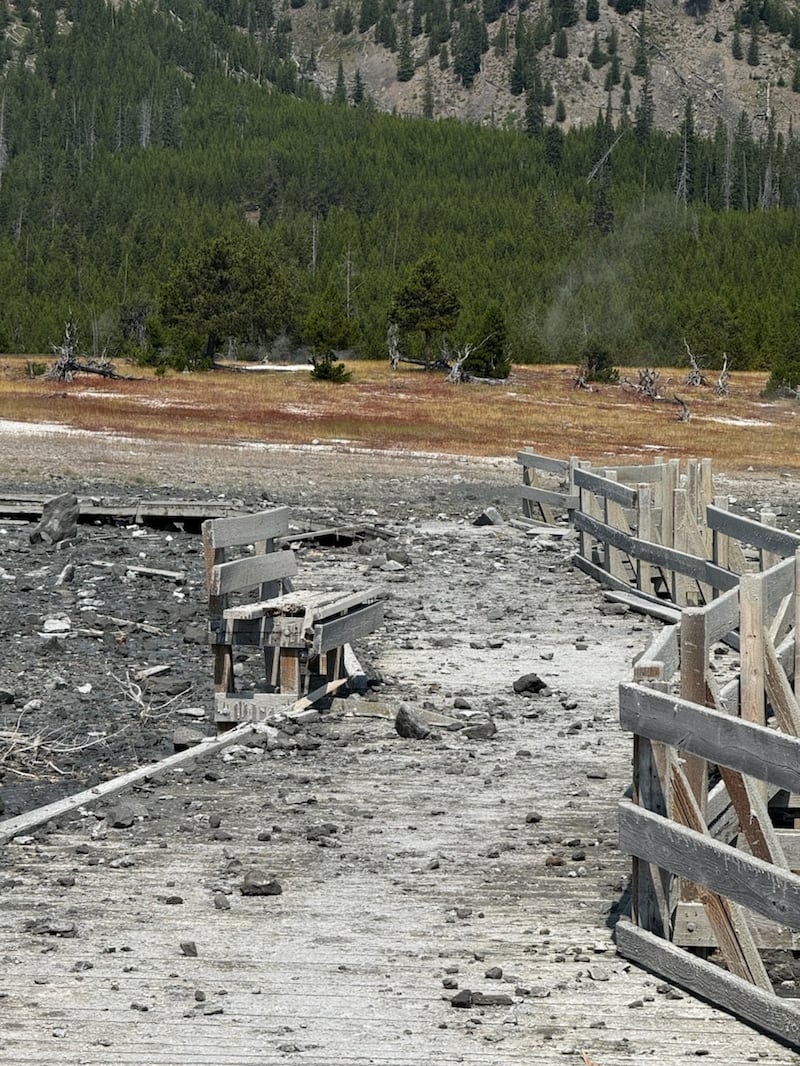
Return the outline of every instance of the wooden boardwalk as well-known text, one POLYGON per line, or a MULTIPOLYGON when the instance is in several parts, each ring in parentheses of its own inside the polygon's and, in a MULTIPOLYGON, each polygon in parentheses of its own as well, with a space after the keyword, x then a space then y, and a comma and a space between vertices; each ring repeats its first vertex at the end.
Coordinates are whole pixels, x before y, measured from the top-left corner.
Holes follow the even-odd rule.
POLYGON ((755 1062, 776 1066, 800 1063, 797 1053, 692 996, 677 991, 615 954, 612 923, 627 903, 631 859, 617 850, 617 805, 631 781, 631 738, 618 728, 618 682, 629 678, 632 655, 647 646, 657 623, 597 613, 602 594, 588 578, 531 562, 529 541, 504 531, 459 528, 459 555, 451 553, 453 523, 415 533, 432 550, 393 585, 390 619, 376 664, 387 676, 386 694, 418 706, 464 691, 496 702, 498 734, 482 742, 443 729, 439 741, 401 741, 388 718, 347 716, 342 708, 299 733, 311 740, 297 751, 230 750, 132 792, 143 816, 131 829, 109 829, 99 810, 76 815, 5 845, 0 881, 0 1063, 4 1066, 269 1066, 298 1062, 316 1066, 487 1066, 588 1064, 682 1066, 698 1057, 715 1066, 755 1062), (560 688, 552 697, 525 701, 510 694, 511 680, 536 668, 560 688), (249 868, 260 868, 281 881, 282 895, 245 898, 238 889, 249 868), (503 645, 487 650, 487 608, 515 604, 502 627, 503 645), (450 999, 463 989, 509 1001, 458 1009, 450 999), (426 600, 432 570, 453 585, 446 603, 426 600), (326 822, 337 828, 327 837, 312 839, 326 822), (185 942, 196 944, 196 958, 183 952, 185 942))
POLYGON ((553 736, 552 763, 543 766, 524 755, 553 730, 540 720, 520 720, 503 745, 469 745, 453 734, 434 744, 402 742, 385 719, 346 718, 316 728, 323 746, 304 755, 234 751, 134 793, 151 815, 130 829, 110 829, 92 812, 5 846, 3 878, 0 1062, 12 1064, 136 1064, 142 1066, 308 1063, 329 1064, 581 1063, 583 1051, 600 1066, 647 1061, 683 1063, 696 1055, 711 1063, 797 1063, 796 1054, 689 996, 678 995, 615 955, 608 921, 623 896, 630 861, 615 848, 616 800, 629 779, 629 738, 603 737, 607 779, 585 778, 596 753, 574 748, 568 770, 560 760, 569 738, 553 736), (508 994, 510 1005, 454 1009, 444 978, 474 991, 508 994), (278 897, 243 897, 237 887, 251 865, 277 875, 284 889, 278 897), (563 778, 585 777, 579 796, 550 789, 557 761, 563 778), (307 839, 309 830, 328 822, 338 827, 328 847, 307 839), (47 926, 77 931, 70 937, 34 931, 47 926), (230 911, 214 907, 219 892, 229 893, 230 911), (182 954, 184 941, 195 941, 197 958, 182 954), (495 965, 504 971, 500 981, 484 976, 495 965), (534 806, 542 821, 525 822, 534 806), (564 866, 545 864, 555 854, 564 866))

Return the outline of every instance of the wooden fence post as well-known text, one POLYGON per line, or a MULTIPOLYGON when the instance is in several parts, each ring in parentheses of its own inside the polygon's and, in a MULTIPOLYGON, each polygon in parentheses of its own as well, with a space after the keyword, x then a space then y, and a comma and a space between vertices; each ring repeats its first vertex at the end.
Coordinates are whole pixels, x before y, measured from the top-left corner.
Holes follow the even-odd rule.
MULTIPOLYGON (((742 574, 739 586, 740 628, 740 718, 761 726, 766 725, 765 672, 764 616, 761 576, 754 574, 742 574)), ((759 794, 766 800, 766 783, 758 783, 759 794)))
MULTIPOLYGON (((712 554, 712 561, 717 565, 727 569, 729 568, 730 553, 729 551, 730 537, 713 529, 711 546, 712 554)), ((728 496, 724 495, 718 495, 714 497, 713 503, 715 507, 721 510, 729 510, 728 496)))
MULTIPOLYGON (((650 485, 642 483, 637 486, 637 500, 636 504, 637 518, 637 535, 640 540, 650 543, 654 541, 653 532, 653 493, 650 485)), ((650 564, 637 559, 637 567, 636 580, 638 589, 649 594, 653 594, 652 570, 650 564)))
MULTIPOLYGON (((680 697, 702 706, 707 706, 708 651, 706 633, 706 612, 699 608, 690 608, 682 611, 680 626, 680 697)), ((683 753, 684 771, 703 817, 706 817, 708 788, 708 766, 706 760, 694 755, 683 753)))
MULTIPOLYGON (((761 570, 765 570, 769 569, 782 559, 780 555, 765 550, 761 550, 760 555, 761 570)), ((777 523, 777 514, 769 507, 764 507, 760 513, 760 521, 763 526, 776 527, 777 523)))
POLYGON ((714 498, 713 467, 711 458, 704 458, 700 460, 699 481, 699 491, 698 510, 696 518, 706 549, 707 557, 712 547, 712 535, 707 525, 706 514, 706 507, 712 503, 714 498))

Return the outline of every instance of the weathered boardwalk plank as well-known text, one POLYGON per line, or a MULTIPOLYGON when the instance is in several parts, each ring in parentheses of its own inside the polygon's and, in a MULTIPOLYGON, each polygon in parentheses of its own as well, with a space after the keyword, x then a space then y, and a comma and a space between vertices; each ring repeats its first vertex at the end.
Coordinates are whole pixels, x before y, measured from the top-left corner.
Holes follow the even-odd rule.
MULTIPOLYGON (((794 1054, 688 995, 672 999, 652 978, 615 955, 608 920, 626 885, 629 860, 615 849, 615 800, 627 783, 627 738, 596 737, 608 749, 606 780, 585 779, 581 789, 549 760, 570 740, 560 737, 552 754, 520 759, 514 747, 474 749, 455 736, 430 745, 402 742, 384 720, 347 719, 330 723, 322 749, 306 756, 238 752, 149 785, 135 795, 152 815, 129 830, 112 830, 92 811, 5 846, 5 903, 0 918, 2 1025, 0 1060, 16 1064, 129 1064, 133 1066, 264 1066, 295 1061, 322 1066, 450 1064, 582 1063, 581 1050, 602 1066, 645 1061, 680 1062, 700 1053, 710 1063, 742 1062, 741 1048, 769 1064, 797 1063, 794 1054), (510 994, 512 1005, 456 1010, 442 981, 450 975, 462 989, 510 994), (280 877, 282 896, 243 898, 237 887, 249 866, 260 866, 280 877), (34 935, 24 924, 37 918, 75 922, 77 937, 34 935), (327 847, 307 839, 308 829, 328 821, 339 827, 327 847), (214 893, 229 892, 230 911, 216 910, 214 893), (542 822, 524 821, 533 797, 542 822), (196 959, 180 952, 185 940, 196 942, 196 959), (210 815, 220 815, 222 840, 209 825, 210 815), (484 976, 491 966, 503 967, 503 980, 484 976), (548 856, 562 857, 564 866, 546 866, 548 856), (549 787, 556 770, 566 789, 549 787)), ((533 748, 548 730, 536 720, 514 723, 517 745, 533 748)), ((595 753, 577 748, 576 767, 591 765, 595 753)))

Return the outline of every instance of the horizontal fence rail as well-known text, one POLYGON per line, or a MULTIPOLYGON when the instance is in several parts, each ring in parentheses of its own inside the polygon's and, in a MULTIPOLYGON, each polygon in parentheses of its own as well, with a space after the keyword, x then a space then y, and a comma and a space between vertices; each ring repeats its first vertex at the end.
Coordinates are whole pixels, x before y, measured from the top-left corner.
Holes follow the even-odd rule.
POLYGON ((715 495, 710 460, 656 461, 650 466, 606 465, 597 468, 581 460, 555 460, 521 451, 523 521, 572 524, 579 536, 574 565, 608 588, 607 596, 669 621, 634 662, 632 681, 619 686, 620 724, 634 736, 632 796, 619 804, 619 843, 632 857, 631 916, 617 924, 617 948, 625 957, 727 1010, 794 1047, 800 1047, 800 981, 794 998, 776 992, 762 951, 800 951, 800 643, 800 535, 774 528, 775 515, 765 509, 759 521, 729 513, 727 497, 715 495))

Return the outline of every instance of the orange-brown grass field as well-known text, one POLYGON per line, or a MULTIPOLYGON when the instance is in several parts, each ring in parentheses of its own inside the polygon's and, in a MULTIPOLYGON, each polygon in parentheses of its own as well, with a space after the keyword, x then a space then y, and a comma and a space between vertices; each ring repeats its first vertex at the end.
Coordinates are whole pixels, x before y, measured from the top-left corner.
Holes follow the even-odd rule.
MULTIPOLYGON (((358 448, 510 457, 522 447, 560 459, 574 455, 600 463, 609 457, 650 461, 655 457, 712 457, 717 468, 730 470, 793 471, 800 468, 797 440, 799 403, 787 399, 769 403, 760 397, 766 375, 757 373, 732 373, 729 398, 716 398, 712 387, 690 388, 685 384, 686 370, 662 368, 660 392, 671 399, 676 392, 690 404, 691 420, 680 422, 676 403, 644 401, 619 385, 598 385, 592 392, 575 389, 572 368, 553 366, 516 366, 509 382, 501 385, 452 385, 440 373, 402 365, 396 372, 383 362, 352 362, 352 381, 341 385, 313 381, 307 372, 215 372, 158 376, 120 363, 117 371, 137 380, 117 380, 82 374, 67 384, 30 376, 26 358, 8 356, 0 359, 0 420, 59 423, 84 430, 182 442, 229 443, 238 441, 306 444, 312 441, 358 448)), ((638 382, 638 371, 629 370, 630 379, 638 382)))

